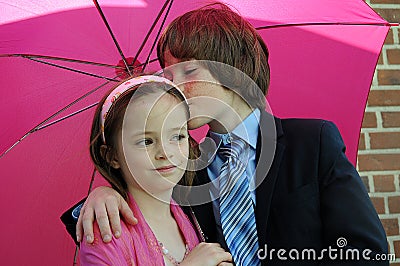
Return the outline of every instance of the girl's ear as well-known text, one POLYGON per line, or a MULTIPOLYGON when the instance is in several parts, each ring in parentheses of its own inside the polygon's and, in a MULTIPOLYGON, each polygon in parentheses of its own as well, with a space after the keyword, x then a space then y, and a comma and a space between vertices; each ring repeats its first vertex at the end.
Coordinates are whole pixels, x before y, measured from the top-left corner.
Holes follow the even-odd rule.
POLYGON ((110 165, 112 167, 115 169, 119 169, 120 167, 120 165, 117 157, 110 147, 104 144, 102 146, 101 144, 100 150, 101 156, 106 159, 106 160, 110 165))

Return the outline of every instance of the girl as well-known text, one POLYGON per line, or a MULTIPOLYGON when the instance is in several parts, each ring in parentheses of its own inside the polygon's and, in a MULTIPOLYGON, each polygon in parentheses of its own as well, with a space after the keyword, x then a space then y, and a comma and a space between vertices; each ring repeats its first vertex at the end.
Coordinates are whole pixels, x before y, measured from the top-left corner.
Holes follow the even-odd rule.
POLYGON ((178 182, 183 185, 190 186, 193 179, 193 173, 185 171, 189 160, 196 156, 190 146, 191 140, 188 133, 187 124, 189 110, 184 96, 171 82, 161 77, 153 76, 140 76, 122 82, 103 98, 99 104, 94 117, 91 134, 90 155, 97 169, 111 185, 115 189, 128 201, 139 222, 136 226, 123 224, 120 239, 113 238, 110 244, 103 243, 98 226, 95 225, 95 239, 93 244, 81 243, 80 257, 82 265, 196 265, 217 265, 225 261, 231 261, 231 256, 217 244, 198 243, 202 236, 194 228, 182 210, 171 198, 173 189, 178 182))

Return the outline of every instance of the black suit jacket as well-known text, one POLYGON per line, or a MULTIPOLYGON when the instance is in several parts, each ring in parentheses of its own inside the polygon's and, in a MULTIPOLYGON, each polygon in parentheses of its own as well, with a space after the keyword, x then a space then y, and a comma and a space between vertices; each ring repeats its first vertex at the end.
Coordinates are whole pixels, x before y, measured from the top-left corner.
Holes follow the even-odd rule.
MULTIPOLYGON (((323 120, 301 119, 277 119, 262 110, 256 155, 257 164, 256 173, 256 181, 259 185, 256 190, 256 206, 255 210, 257 231, 261 257, 265 257, 261 264, 270 266, 289 265, 389 265, 388 261, 373 260, 377 254, 387 254, 388 250, 385 232, 363 184, 355 168, 347 159, 344 153, 345 147, 339 132, 334 124, 323 120), (345 238, 347 242, 342 252, 328 249, 338 249, 337 242, 338 238, 345 238), (357 258, 353 250, 358 250, 360 260, 339 260, 340 256, 344 259, 347 251, 348 258, 357 258), (372 259, 370 261, 363 260, 363 252, 372 259), (310 249, 316 250, 316 259, 307 260, 314 256, 310 249), (336 260, 329 259, 336 255, 336 260)), ((218 234, 211 199, 208 203, 199 205, 191 204, 191 207, 182 207, 190 215, 192 209, 208 242, 219 242, 226 250, 227 248, 223 235, 218 234)), ((207 188, 209 181, 206 168, 198 172, 194 185, 206 185, 202 197, 211 197, 207 188)), ((75 206, 63 214, 62 219, 72 237, 75 239, 75 227, 76 223, 71 214, 75 206)), ((175 191, 174 197, 177 201, 185 204, 193 202, 197 196, 192 188, 190 195, 183 198, 178 195, 186 195, 185 191, 175 191)))
MULTIPOLYGON (((356 170, 344 154, 345 147, 339 132, 334 124, 325 120, 303 119, 279 119, 261 111, 260 129, 257 144, 256 158, 257 162, 256 179, 259 184, 256 190, 256 206, 255 211, 259 245, 263 265, 273 266, 278 265, 389 265, 388 261, 373 260, 376 254, 387 254, 388 248, 385 232, 363 184, 356 170), (338 239, 344 240, 348 242, 340 252, 337 243, 338 239), (316 251, 315 259, 307 250, 312 248, 316 251), (363 259, 363 252, 372 259, 368 261, 363 259), (358 251, 360 260, 348 260, 356 257, 358 251), (278 256, 278 249, 284 249, 278 256), (303 256, 304 259, 290 259, 303 256), (331 260, 336 254, 337 259, 331 260)), ((223 236, 219 235, 217 230, 211 202, 206 204, 191 206, 209 242, 218 242, 227 250, 223 236)), ((209 178, 206 169, 197 172, 196 185, 209 183, 209 178)), ((187 199, 191 202, 197 195, 190 194, 187 199)), ((341 241, 340 246, 345 245, 341 241)))

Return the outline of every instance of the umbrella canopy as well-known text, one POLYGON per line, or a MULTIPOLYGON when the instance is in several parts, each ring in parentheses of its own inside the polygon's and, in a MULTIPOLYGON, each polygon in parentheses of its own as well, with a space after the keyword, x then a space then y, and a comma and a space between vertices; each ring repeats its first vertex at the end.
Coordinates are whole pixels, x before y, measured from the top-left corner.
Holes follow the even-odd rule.
MULTIPOLYGON (((4 264, 21 265, 71 265, 74 247, 59 219, 61 213, 87 193, 93 172, 88 153, 88 140, 94 106, 100 98, 118 79, 117 74, 125 65, 126 58, 136 58, 138 62, 145 62, 156 57, 152 47, 167 12, 166 25, 176 16, 202 5, 205 1, 180 1, 168 2, 153 0, 99 0, 99 5, 109 28, 105 24, 94 3, 88 0, 54 0, 45 5, 39 0, 14 0, 9 3, 0 2, 0 69, 3 74, 0 83, 0 119, 3 124, 0 134, 0 166, 4 183, 0 190, 2 211, 6 214, 1 223, 3 242, 1 246, 1 259, 4 264), (147 34, 162 7, 166 7, 151 34, 147 34), (141 46, 144 39, 148 42, 141 46)), ((360 129, 371 80, 382 45, 390 26, 361 0, 311 0, 295 1, 291 0, 247 1, 232 0, 227 2, 254 25, 264 39, 270 51, 271 79, 268 101, 274 114, 281 117, 312 117, 332 120, 338 125, 347 146, 347 156, 355 164, 360 129)), ((152 62, 147 69, 158 70, 158 62, 152 62)), ((204 129, 194 133, 199 140, 204 135, 204 129)))

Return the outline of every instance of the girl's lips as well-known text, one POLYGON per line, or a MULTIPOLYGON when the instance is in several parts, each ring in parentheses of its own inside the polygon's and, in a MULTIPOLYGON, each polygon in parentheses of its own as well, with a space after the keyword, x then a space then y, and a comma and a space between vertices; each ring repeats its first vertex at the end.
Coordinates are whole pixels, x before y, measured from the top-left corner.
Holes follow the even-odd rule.
POLYGON ((165 166, 157 168, 155 170, 161 173, 167 173, 172 171, 175 170, 176 166, 172 165, 168 165, 170 166, 165 166))

